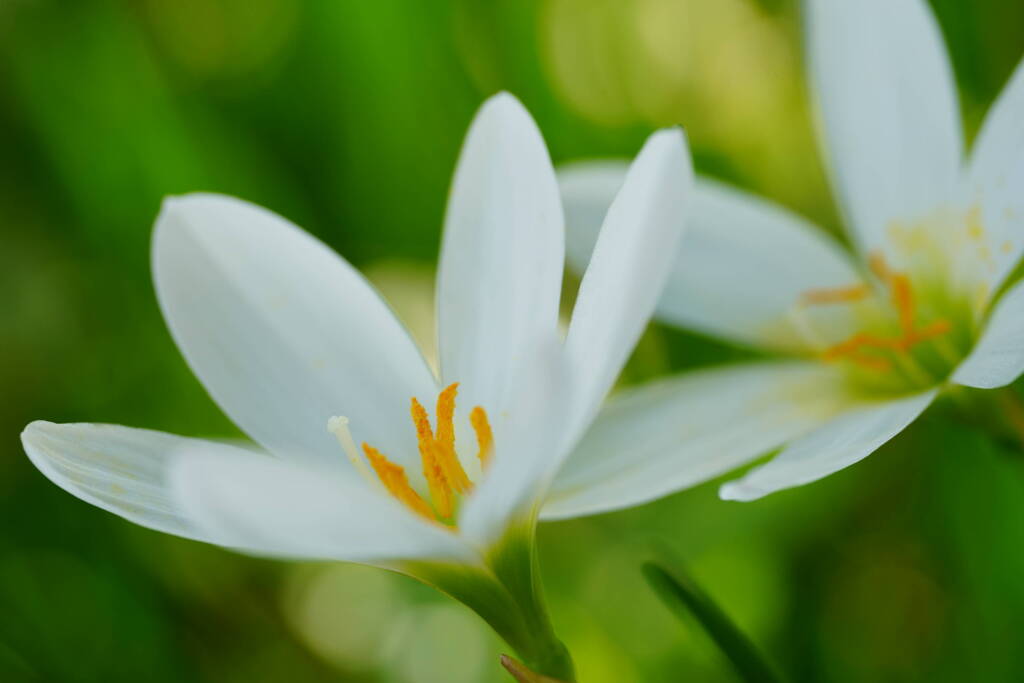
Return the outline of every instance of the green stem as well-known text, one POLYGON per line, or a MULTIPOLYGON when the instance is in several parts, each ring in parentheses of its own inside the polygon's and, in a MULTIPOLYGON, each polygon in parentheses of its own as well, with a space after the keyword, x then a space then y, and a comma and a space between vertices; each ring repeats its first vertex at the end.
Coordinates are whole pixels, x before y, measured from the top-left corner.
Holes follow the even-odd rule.
POLYGON ((536 549, 535 532, 536 524, 532 520, 518 528, 513 528, 499 544, 489 559, 497 577, 509 591, 521 610, 528 629, 533 637, 535 651, 531 654, 520 653, 534 672, 572 683, 575 679, 575 671, 571 656, 565 645, 557 638, 547 610, 539 574, 539 564, 536 549))
POLYGON ((446 593, 467 605, 489 624, 493 630, 511 646, 533 672, 569 683, 576 681, 572 659, 566 647, 556 636, 547 611, 539 579, 534 521, 529 522, 511 530, 486 559, 487 566, 473 567, 432 563, 408 563, 402 567, 402 571, 446 593))

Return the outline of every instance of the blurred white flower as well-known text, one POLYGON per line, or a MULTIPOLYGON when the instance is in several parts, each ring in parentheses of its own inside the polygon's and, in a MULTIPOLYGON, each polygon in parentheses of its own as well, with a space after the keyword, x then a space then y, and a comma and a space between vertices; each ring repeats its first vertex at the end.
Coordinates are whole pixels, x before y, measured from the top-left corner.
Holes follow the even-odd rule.
POLYGON ((260 555, 359 562, 396 569, 436 585, 476 610, 527 659, 557 658, 533 577, 534 529, 539 509, 560 466, 593 418, 653 310, 681 234, 692 175, 684 136, 679 129, 652 134, 630 170, 607 216, 564 341, 557 326, 564 262, 564 222, 557 180, 541 135, 520 102, 503 93, 486 102, 469 130, 452 187, 438 277, 440 377, 434 376, 410 337, 361 274, 323 244, 277 215, 237 199, 204 193, 166 200, 153 237, 153 271, 160 305, 177 345, 214 400, 266 453, 219 443, 112 425, 31 423, 21 436, 28 456, 45 475, 74 495, 144 526, 260 555), (426 407, 437 402, 433 423, 426 407))
MULTIPOLYGON (((856 250, 851 253, 805 220, 780 207, 716 183, 698 178, 689 228, 656 315, 667 322, 790 357, 695 372, 632 391, 615 400, 567 464, 545 514, 567 516, 637 504, 714 477, 778 448, 781 453, 720 490, 725 499, 748 500, 818 479, 863 459, 918 417, 942 389, 956 385, 990 388, 1010 383, 1024 370, 1024 285, 1008 279, 1024 250, 1024 66, 1019 68, 989 114, 970 155, 964 159, 962 127, 953 76, 937 23, 923 0, 813 0, 808 4, 809 62, 822 116, 823 139, 837 196, 856 250)), ((566 166, 560 177, 569 220, 569 262, 585 265, 603 209, 622 183, 624 166, 613 161, 566 166)))

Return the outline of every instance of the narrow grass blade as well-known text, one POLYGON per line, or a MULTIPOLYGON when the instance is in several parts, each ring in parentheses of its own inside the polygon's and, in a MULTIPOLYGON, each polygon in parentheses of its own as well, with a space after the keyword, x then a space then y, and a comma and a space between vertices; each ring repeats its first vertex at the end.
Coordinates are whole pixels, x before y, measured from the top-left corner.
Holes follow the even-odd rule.
POLYGON ((716 604, 693 580, 677 571, 669 571, 653 561, 643 564, 642 571, 648 583, 670 610, 680 617, 691 615, 696 618, 706 632, 730 661, 741 678, 748 683, 781 683, 781 679, 772 670, 754 645, 716 604))

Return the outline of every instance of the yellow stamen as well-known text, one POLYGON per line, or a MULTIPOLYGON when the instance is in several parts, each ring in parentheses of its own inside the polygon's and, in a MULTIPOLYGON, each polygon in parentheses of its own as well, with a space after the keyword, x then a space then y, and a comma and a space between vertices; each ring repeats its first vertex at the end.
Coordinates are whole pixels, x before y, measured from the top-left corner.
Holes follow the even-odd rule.
POLYGON ((834 288, 809 290, 802 294, 801 300, 804 305, 819 305, 841 303, 848 303, 862 300, 870 296, 870 288, 865 284, 834 288))
POLYGON ((892 275, 884 255, 881 251, 873 251, 869 256, 869 268, 884 284, 888 285, 892 275))
POLYGON ((426 411, 414 396, 411 400, 411 413, 417 434, 418 446, 423 466, 423 472, 427 482, 430 493, 431 499, 439 516, 443 518, 450 518, 453 509, 451 488, 445 476, 438 457, 438 448, 434 438, 426 411))
POLYGON ((486 412, 481 406, 475 406, 470 413, 470 422, 476 434, 478 445, 478 457, 482 465, 487 465, 493 452, 493 436, 486 412))
POLYGON ((942 319, 938 319, 925 327, 915 331, 903 341, 904 346, 904 350, 908 349, 918 343, 929 340, 947 333, 952 329, 952 325, 948 320, 942 319))
POLYGON ((375 472, 389 493, 417 513, 430 520, 434 520, 434 514, 430 507, 416 491, 409 484, 404 468, 391 462, 375 448, 363 442, 362 448, 375 472))
POLYGON ((864 348, 890 349, 897 348, 901 340, 896 340, 879 337, 862 332, 854 335, 848 339, 825 350, 822 355, 824 360, 835 360, 840 358, 849 357, 864 348))
MULTIPOLYGON (((410 398, 410 412, 417 436, 417 443, 429 495, 422 495, 412 488, 404 468, 391 462, 376 449, 364 442, 361 447, 377 478, 390 494, 417 513, 433 521, 442 521, 451 528, 459 494, 469 493, 474 486, 457 455, 454 421, 458 382, 443 389, 437 398, 436 417, 436 433, 432 428, 427 411, 416 397, 410 398)), ((470 418, 480 449, 478 457, 485 464, 493 448, 493 438, 486 413, 482 407, 478 406, 471 411, 470 418)), ((351 457, 355 452, 354 444, 348 431, 346 418, 339 417, 330 419, 328 427, 351 457)), ((373 476, 360 458, 353 463, 369 477, 373 476)))
MULTIPOLYGON (((900 331, 898 337, 883 337, 862 332, 857 333, 847 339, 824 350, 820 356, 825 361, 848 360, 867 369, 885 371, 892 367, 891 360, 875 355, 865 355, 864 350, 907 352, 915 345, 946 333, 953 327, 947 320, 939 319, 918 330, 916 326, 916 310, 912 284, 907 274, 891 270, 883 254, 877 250, 869 255, 869 268, 890 291, 891 304, 897 313, 900 331)), ((865 285, 855 285, 847 288, 812 290, 804 294, 803 303, 831 303, 856 301, 868 295, 865 285)))
POLYGON ((455 401, 459 383, 453 383, 442 391, 438 397, 436 410, 437 426, 435 441, 436 447, 436 458, 446 480, 457 493, 466 493, 473 487, 458 458, 455 448, 454 417, 455 401))
POLYGON ((910 281, 906 274, 896 273, 890 279, 892 302, 898 313, 901 330, 905 339, 911 337, 914 332, 914 321, 915 315, 913 297, 910 281))

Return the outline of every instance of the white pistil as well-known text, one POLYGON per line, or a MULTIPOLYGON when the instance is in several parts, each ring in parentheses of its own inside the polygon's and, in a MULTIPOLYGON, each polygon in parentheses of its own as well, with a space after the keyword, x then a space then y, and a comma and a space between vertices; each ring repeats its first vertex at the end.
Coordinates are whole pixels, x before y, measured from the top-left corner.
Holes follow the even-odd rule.
POLYGON ((348 418, 344 416, 333 416, 327 422, 327 431, 334 434, 345 453, 355 469, 363 478, 372 483, 377 483, 377 479, 373 476, 361 455, 351 435, 348 418))

